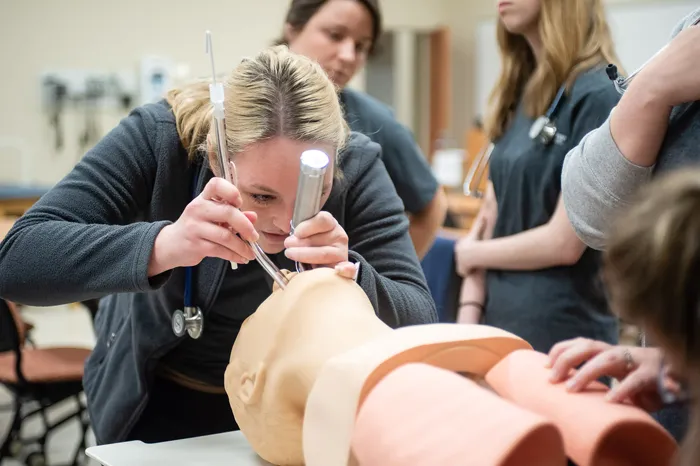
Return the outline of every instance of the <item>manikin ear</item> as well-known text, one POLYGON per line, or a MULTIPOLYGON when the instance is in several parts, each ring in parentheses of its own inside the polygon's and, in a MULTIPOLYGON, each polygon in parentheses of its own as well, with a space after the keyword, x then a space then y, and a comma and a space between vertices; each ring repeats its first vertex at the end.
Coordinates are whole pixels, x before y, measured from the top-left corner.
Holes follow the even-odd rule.
POLYGON ((260 362, 258 368, 250 372, 246 371, 241 374, 240 385, 239 399, 247 405, 253 405, 260 402, 265 384, 266 372, 266 368, 263 362, 260 362))

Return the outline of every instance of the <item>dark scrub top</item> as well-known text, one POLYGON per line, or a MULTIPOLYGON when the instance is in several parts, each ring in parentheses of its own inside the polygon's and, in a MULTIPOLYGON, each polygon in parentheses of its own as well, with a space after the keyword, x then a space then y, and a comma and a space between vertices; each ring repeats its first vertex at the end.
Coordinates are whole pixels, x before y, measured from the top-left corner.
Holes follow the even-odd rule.
MULTIPOLYGON (((578 144, 584 135, 602 124, 620 98, 601 67, 583 74, 577 79, 569 95, 562 100, 556 115, 556 124, 559 136, 548 146, 530 138, 528 134, 534 119, 527 116, 520 106, 505 134, 496 141, 490 162, 490 178, 493 184, 498 205, 498 216, 494 231, 494 238, 509 236, 546 224, 553 215, 560 195, 562 166, 566 153, 578 144)), ((546 352, 557 342, 576 337, 586 337, 613 343, 618 339, 617 319, 609 312, 599 274, 600 253, 589 248, 575 265, 554 267, 535 271, 488 270, 487 279, 487 299, 484 316, 484 323, 512 332, 529 342, 537 351, 546 352)))
POLYGON ((406 211, 413 214, 421 212, 434 197, 439 186, 425 157, 418 146, 410 130, 396 120, 391 110, 385 105, 367 94, 346 88, 339 94, 345 113, 346 121, 352 130, 364 134, 382 147, 382 159, 399 196, 402 200, 406 211))

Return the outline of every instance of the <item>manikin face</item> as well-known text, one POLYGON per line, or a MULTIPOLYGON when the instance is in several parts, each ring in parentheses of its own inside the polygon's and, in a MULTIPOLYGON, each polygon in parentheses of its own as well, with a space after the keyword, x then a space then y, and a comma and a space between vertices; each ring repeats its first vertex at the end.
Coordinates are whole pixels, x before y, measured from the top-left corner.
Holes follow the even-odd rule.
POLYGON ((352 280, 341 277, 334 269, 320 268, 294 275, 289 273, 290 282, 285 290, 275 289, 272 294, 243 324, 234 344, 225 376, 225 386, 236 421, 254 450, 267 461, 277 465, 303 464, 302 443, 303 416, 307 398, 320 369, 331 358, 359 345, 378 333, 392 330, 376 317, 372 305, 363 290, 352 280))
POLYGON ((251 145, 234 158, 237 176, 237 186, 241 194, 243 202, 241 210, 257 212, 257 220, 254 225, 260 236, 258 243, 267 254, 275 254, 284 250, 284 241, 290 233, 300 167, 300 156, 305 150, 318 149, 329 155, 330 163, 326 171, 326 178, 323 187, 321 205, 324 205, 330 194, 333 183, 334 161, 335 148, 306 142, 295 141, 282 137, 277 138, 251 145))
POLYGON ((497 4, 499 15, 504 26, 510 33, 515 34, 523 35, 535 29, 538 21, 541 9, 541 0, 497 0, 497 4))
POLYGON ((289 24, 285 29, 286 38, 291 51, 306 56, 315 60, 320 64, 335 84, 342 88, 350 81, 357 71, 363 67, 366 61, 372 45, 373 19, 366 7, 356 0, 329 0, 323 5, 301 30, 294 30, 289 24))

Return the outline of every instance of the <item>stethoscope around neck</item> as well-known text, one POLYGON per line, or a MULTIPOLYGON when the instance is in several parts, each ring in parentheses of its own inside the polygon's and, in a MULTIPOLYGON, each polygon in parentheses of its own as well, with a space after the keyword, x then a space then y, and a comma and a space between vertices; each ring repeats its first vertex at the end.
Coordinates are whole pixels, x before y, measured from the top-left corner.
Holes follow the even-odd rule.
MULTIPOLYGON (((171 322, 173 331, 176 336, 181 337, 187 332, 191 338, 197 339, 201 336, 203 329, 203 314, 200 308, 194 305, 192 295, 194 266, 185 267, 185 279, 184 288, 183 309, 178 309, 173 313, 171 322)), ((191 197, 193 200, 196 196, 199 177, 198 169, 195 169, 193 179, 192 193, 191 197)))
POLYGON ((558 132, 555 119, 558 110, 563 99, 566 87, 566 82, 559 89, 553 101, 545 114, 537 118, 530 127, 529 136, 531 140, 537 140, 542 144, 546 146, 550 145, 554 140, 558 132))
MULTIPOLYGON (((559 89, 556 95, 545 114, 536 119, 531 126, 529 132, 530 139, 539 141, 543 145, 547 146, 553 142, 558 132, 555 119, 557 112, 560 107, 563 100, 566 87, 566 82, 559 89)), ((490 142, 476 157, 470 168, 463 184, 463 193, 467 196, 477 198, 482 198, 483 194, 478 188, 485 173, 493 151, 495 147, 494 143, 490 142), (476 177, 476 184, 473 183, 476 177)))

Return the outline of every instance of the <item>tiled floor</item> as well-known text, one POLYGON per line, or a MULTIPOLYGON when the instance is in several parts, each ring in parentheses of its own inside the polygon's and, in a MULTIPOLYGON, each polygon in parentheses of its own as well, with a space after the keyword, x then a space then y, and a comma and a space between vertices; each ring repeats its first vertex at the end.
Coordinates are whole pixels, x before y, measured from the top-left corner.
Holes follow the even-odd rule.
MULTIPOLYGON (((37 346, 77 346, 90 348, 94 347, 94 334, 89 313, 79 305, 44 308, 23 308, 22 313, 24 319, 36 325, 31 336, 37 346)), ((47 452, 48 465, 69 464, 79 440, 80 428, 77 420, 71 420, 56 430, 49 438, 47 452)), ((64 413, 74 408, 75 402, 67 401, 54 407, 49 413, 49 420, 60 419, 64 413)), ((0 415, 0 439, 4 440, 8 428, 11 421, 11 414, 6 410, 1 410, 0 415)), ((32 419, 23 430, 23 435, 36 435, 42 432, 40 419, 32 419)), ((10 395, 4 388, 0 386, 0 406, 5 406, 11 401, 10 395)), ((19 466, 25 463, 21 460, 4 460, 0 466, 19 466)), ((89 434, 88 439, 88 446, 95 444, 93 438, 89 434)), ((97 466, 96 462, 90 462, 90 466, 97 466)))

